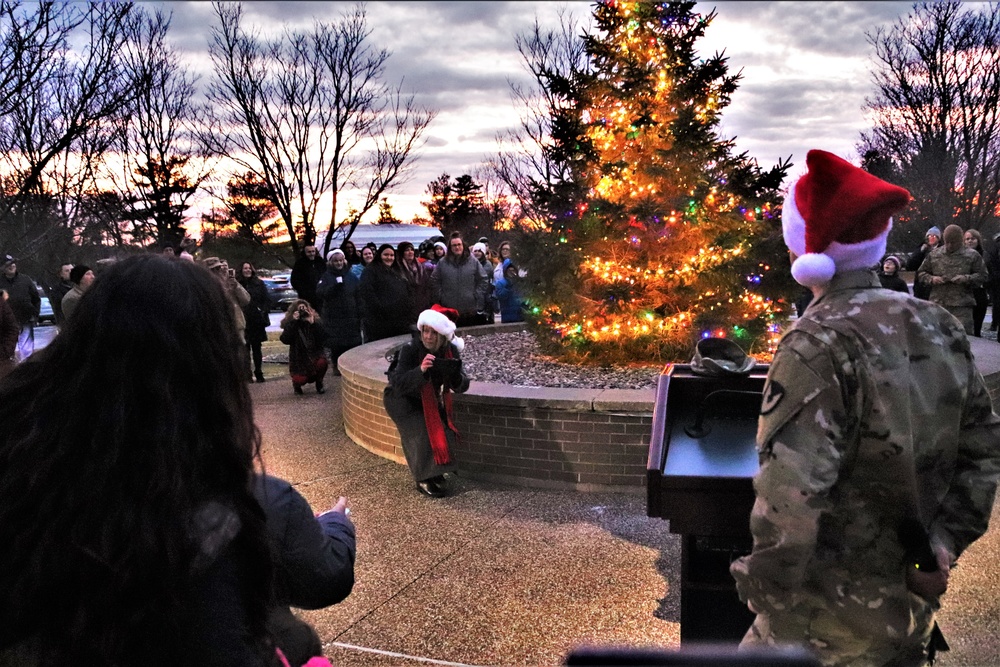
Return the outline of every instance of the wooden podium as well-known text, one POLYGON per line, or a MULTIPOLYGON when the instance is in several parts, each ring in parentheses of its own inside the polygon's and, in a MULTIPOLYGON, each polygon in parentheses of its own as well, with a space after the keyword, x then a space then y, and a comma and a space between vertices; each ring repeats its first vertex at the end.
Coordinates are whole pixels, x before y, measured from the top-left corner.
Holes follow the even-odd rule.
POLYGON ((729 569, 730 562, 752 550, 749 519, 754 500, 752 480, 758 469, 755 438, 767 367, 758 365, 746 376, 705 377, 692 372, 689 364, 668 365, 658 380, 647 468, 647 516, 668 519, 670 532, 682 535, 681 598, 681 642, 739 642, 755 617, 739 599, 729 569))

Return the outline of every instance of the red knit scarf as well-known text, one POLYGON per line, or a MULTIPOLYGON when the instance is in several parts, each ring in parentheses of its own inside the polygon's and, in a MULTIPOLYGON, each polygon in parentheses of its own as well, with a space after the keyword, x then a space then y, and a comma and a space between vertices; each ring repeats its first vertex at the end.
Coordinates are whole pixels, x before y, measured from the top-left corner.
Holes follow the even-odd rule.
MULTIPOLYGON (((435 464, 444 465, 452 462, 445 431, 445 425, 442 421, 433 382, 429 381, 421 389, 421 395, 424 418, 434 458, 435 464)), ((447 420, 447 425, 458 437, 458 432, 453 422, 452 400, 451 392, 446 383, 442 384, 442 394, 447 420)), ((450 344, 446 350, 444 358, 452 358, 450 344)))

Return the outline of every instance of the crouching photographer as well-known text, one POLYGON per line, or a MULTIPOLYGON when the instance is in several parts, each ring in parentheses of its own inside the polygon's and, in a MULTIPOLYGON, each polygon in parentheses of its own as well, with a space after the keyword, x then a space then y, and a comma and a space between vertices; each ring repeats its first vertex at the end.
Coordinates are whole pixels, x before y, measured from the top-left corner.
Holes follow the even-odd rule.
POLYGON ((412 340, 401 348, 387 371, 389 383, 384 392, 384 404, 399 432, 406 460, 419 492, 430 497, 447 496, 444 474, 455 470, 449 447, 457 441, 458 433, 453 420, 452 393, 462 393, 468 390, 469 380, 463 370, 459 355, 464 348, 464 341, 454 335, 459 312, 455 310, 435 305, 420 314, 417 323, 418 331, 412 340))
POLYGON ((303 394, 303 384, 315 383, 316 393, 322 395, 325 391, 323 381, 328 368, 328 362, 325 356, 324 343, 325 334, 319 314, 303 299, 297 299, 289 307, 280 324, 282 330, 280 341, 289 346, 289 369, 295 394, 303 394))

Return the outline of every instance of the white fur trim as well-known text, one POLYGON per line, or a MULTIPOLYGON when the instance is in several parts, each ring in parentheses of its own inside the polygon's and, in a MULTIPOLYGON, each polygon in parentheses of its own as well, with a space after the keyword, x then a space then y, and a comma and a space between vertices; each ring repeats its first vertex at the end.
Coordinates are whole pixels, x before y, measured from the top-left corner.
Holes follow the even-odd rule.
POLYGON ((462 353, 464 349, 464 340, 460 337, 454 335, 451 339, 451 342, 456 348, 459 353, 462 353))
POLYGON ((807 253, 796 258, 791 267, 791 272, 794 279, 800 284, 807 287, 813 287, 828 283, 833 277, 837 268, 833 260, 827 254, 807 253))
POLYGON ((428 309, 421 312, 417 323, 418 329, 426 325, 430 327, 450 341, 452 340, 457 326, 445 315, 437 311, 428 309))
POLYGON ((800 284, 808 287, 819 286, 829 282, 835 273, 868 268, 879 264, 886 251, 887 238, 892 228, 891 217, 884 232, 872 239, 854 244, 844 244, 834 241, 821 254, 805 252, 805 222, 795 205, 795 184, 793 184, 784 202, 782 214, 783 237, 788 248, 798 256, 792 267, 793 278, 800 284), (827 260, 834 266, 832 272, 827 260))
POLYGON ((795 203, 795 182, 790 187, 788 194, 784 200, 782 212, 782 225, 783 237, 788 248, 798 256, 806 255, 805 244, 805 221, 799 212, 795 203))

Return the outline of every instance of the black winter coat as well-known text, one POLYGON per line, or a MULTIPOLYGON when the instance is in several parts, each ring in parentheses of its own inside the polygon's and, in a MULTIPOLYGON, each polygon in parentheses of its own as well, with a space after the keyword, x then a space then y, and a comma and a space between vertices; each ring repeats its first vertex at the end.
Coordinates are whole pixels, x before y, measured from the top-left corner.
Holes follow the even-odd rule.
POLYGON ((245 330, 247 342, 263 342, 267 340, 266 328, 270 323, 270 300, 266 286, 260 278, 252 275, 249 279, 240 278, 239 282, 250 295, 250 302, 243 309, 244 316, 246 323, 245 330))
POLYGON ((322 304, 321 314, 326 334, 326 345, 332 349, 341 349, 350 348, 361 344, 360 295, 360 279, 352 273, 350 266, 346 264, 339 270, 329 267, 322 277, 317 287, 317 296, 322 304))
POLYGON ((355 529, 349 518, 338 512, 327 512, 315 517, 309 503, 286 481, 269 475, 258 475, 253 493, 264 511, 275 565, 275 595, 278 605, 269 616, 269 630, 292 665, 302 665, 311 657, 322 655, 322 647, 316 634, 308 625, 294 616, 288 606, 304 609, 320 609, 343 601, 351 593, 354 583, 354 567, 356 551, 355 529))
POLYGON ((302 254, 294 264, 290 278, 290 283, 297 293, 298 297, 309 302, 314 309, 319 311, 321 306, 316 293, 316 288, 321 277, 326 269, 326 263, 319 255, 311 261, 302 254))
MULTIPOLYGON (((446 381, 453 393, 463 393, 468 390, 470 382, 463 370, 455 378, 442 378, 434 368, 425 373, 420 370, 420 364, 428 353, 417 333, 412 341, 401 348, 395 366, 389 373, 389 384, 384 390, 383 400, 387 413, 394 422, 399 433, 406 460, 412 475, 417 482, 429 479, 453 470, 454 464, 441 465, 435 464, 423 411, 422 394, 423 387, 429 383, 438 391, 446 381)), ((457 442, 457 434, 446 427, 445 434, 452 453, 457 442)), ((459 358, 458 350, 451 344, 452 358, 459 358)))
POLYGON ((377 261, 369 265, 362 273, 360 281, 360 301, 365 342, 369 342, 398 335, 410 333, 412 307, 409 286, 406 280, 396 271, 377 261))

